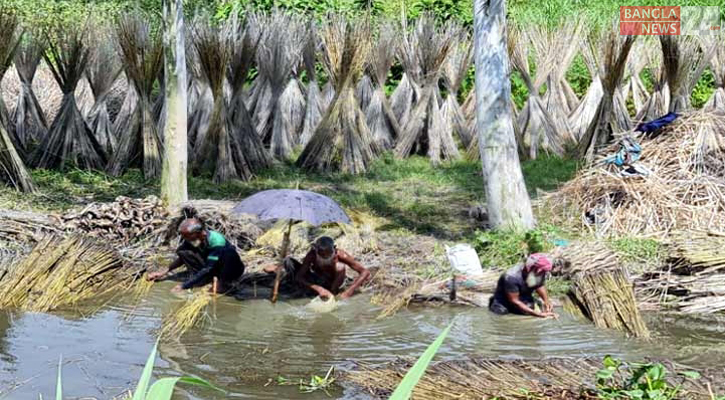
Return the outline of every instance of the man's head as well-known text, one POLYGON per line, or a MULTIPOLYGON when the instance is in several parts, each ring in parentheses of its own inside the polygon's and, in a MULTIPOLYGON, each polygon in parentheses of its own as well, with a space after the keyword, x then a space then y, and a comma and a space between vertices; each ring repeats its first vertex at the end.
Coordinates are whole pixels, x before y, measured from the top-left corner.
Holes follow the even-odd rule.
POLYGON ((207 232, 202 222, 196 218, 188 218, 181 223, 179 227, 179 232, 185 241, 186 241, 195 247, 200 247, 206 237, 207 232))
POLYGON ((527 258, 524 269, 526 276, 525 275, 527 286, 532 287, 537 286, 542 283, 546 273, 552 271, 552 264, 547 255, 542 253, 534 253, 527 258))
POLYGON ((333 239, 327 236, 322 236, 316 240, 313 246, 319 259, 324 260, 329 260, 333 258, 336 251, 336 247, 333 239))

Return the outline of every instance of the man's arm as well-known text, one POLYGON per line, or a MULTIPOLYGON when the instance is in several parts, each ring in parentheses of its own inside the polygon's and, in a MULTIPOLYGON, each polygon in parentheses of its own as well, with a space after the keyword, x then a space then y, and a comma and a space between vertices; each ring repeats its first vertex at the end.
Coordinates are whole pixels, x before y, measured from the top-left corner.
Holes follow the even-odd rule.
POLYGON ((550 301, 546 287, 543 285, 542 286, 536 289, 536 292, 541 298, 544 303, 546 313, 547 312, 551 312, 553 307, 550 301))
POLYGON ((509 302, 513 304, 521 310, 525 314, 543 318, 549 316, 544 313, 541 313, 536 311, 530 307, 520 300, 518 292, 507 292, 506 295, 509 302))
POLYGON ((221 248, 217 249, 213 249, 207 257, 205 267, 200 270, 185 282, 181 285, 181 289, 189 289, 194 286, 205 280, 212 272, 212 271, 219 259, 219 251, 221 248))
POLYGON ((310 269, 315 257, 314 252, 310 251, 305 257, 303 261, 302 265, 298 270, 296 274, 295 278, 299 285, 308 288, 317 292, 320 297, 324 298, 328 298, 333 295, 326 289, 316 284, 312 284, 305 279, 310 269))
POLYGON ((164 279, 170 272, 184 265, 182 258, 177 257, 165 270, 161 270, 156 272, 150 273, 147 275, 147 279, 155 281, 164 279))
POLYGON ((344 251, 338 249, 338 261, 339 261, 347 265, 359 274, 348 289, 340 295, 340 298, 344 299, 352 296, 357 288, 363 283, 369 279, 370 275, 370 271, 361 264, 350 255, 344 251))

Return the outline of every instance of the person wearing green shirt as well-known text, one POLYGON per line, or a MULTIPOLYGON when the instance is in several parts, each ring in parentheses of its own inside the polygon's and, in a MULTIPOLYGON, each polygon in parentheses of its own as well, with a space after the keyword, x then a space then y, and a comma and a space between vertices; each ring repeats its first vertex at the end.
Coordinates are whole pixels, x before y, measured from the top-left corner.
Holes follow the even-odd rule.
POLYGON ((213 281, 216 276, 218 280, 218 292, 223 293, 229 290, 232 286, 243 274, 245 267, 235 248, 221 233, 206 228, 198 218, 190 218, 183 221, 178 230, 184 240, 176 252, 177 258, 164 270, 149 274, 147 279, 155 281, 164 280, 170 272, 184 265, 192 272, 191 277, 184 282, 176 286, 171 290, 177 292, 197 286, 202 286, 213 281))

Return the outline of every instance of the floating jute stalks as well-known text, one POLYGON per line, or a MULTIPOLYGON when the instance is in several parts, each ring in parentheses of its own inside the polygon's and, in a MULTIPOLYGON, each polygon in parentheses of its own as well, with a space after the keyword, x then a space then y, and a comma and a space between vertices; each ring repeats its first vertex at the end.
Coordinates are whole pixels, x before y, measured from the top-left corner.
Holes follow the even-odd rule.
POLYGON ((109 295, 124 290, 130 289, 132 282, 137 278, 137 272, 122 268, 123 264, 117 253, 112 249, 97 241, 80 235, 73 235, 67 238, 51 235, 38 242, 25 258, 7 270, 0 281, 0 309, 19 309, 28 311, 43 312, 74 305, 97 296, 109 295))
POLYGON ((160 336, 165 339, 176 339, 180 337, 190 329, 203 321, 206 307, 210 304, 213 299, 213 295, 209 292, 207 286, 195 291, 181 306, 172 312, 167 314, 163 321, 160 336))

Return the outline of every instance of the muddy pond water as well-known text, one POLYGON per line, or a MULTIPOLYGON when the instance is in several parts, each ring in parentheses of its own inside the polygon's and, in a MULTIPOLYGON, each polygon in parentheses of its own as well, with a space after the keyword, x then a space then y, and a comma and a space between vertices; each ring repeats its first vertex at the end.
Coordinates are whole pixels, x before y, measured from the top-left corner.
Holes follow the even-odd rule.
MULTIPOLYGON (((156 377, 190 374, 202 377, 227 390, 225 394, 199 389, 178 390, 175 398, 202 399, 242 398, 259 399, 329 399, 325 393, 302 394, 296 386, 281 386, 276 383, 279 376, 295 380, 325 373, 330 367, 349 368, 353 360, 373 365, 390 361, 399 356, 418 356, 446 325, 453 321, 455 326, 435 359, 445 360, 472 353, 500 357, 603 356, 607 354, 638 360, 648 356, 665 357, 699 367, 725 362, 724 333, 718 330, 724 325, 660 317, 648 318, 656 339, 648 341, 627 338, 615 332, 600 330, 587 323, 563 314, 560 320, 541 320, 519 317, 496 317, 486 310, 457 307, 415 308, 378 320, 379 309, 369 303, 369 297, 360 295, 344 302, 332 313, 316 314, 305 307, 309 299, 273 304, 263 300, 241 302, 228 298, 220 298, 210 307, 207 325, 191 330, 177 342, 162 342, 154 373, 156 377)), ((0 398, 23 399, 54 398, 56 373, 59 356, 63 358, 64 398, 109 399, 134 386, 154 342, 164 314, 178 306, 183 300, 168 293, 173 283, 160 283, 142 300, 116 299, 102 306, 57 314, 0 313, 0 398)), ((329 394, 334 398, 366 398, 337 388, 329 394)))

